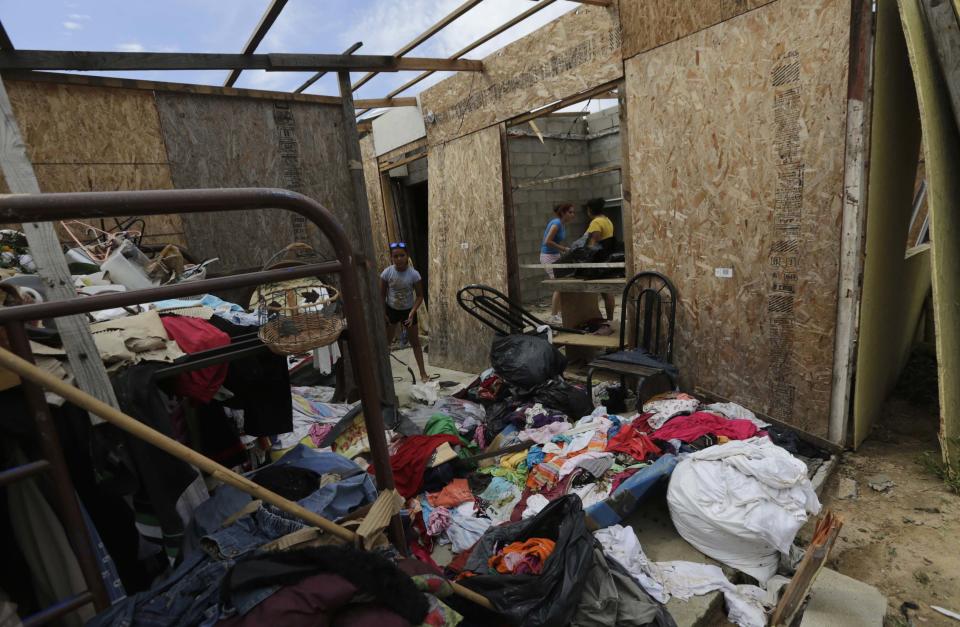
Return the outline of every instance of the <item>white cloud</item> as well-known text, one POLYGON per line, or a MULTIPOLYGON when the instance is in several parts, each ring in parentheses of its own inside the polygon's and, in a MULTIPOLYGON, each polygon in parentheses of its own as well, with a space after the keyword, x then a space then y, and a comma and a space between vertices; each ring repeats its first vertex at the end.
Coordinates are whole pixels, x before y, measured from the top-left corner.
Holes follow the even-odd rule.
POLYGON ((72 31, 79 30, 83 29, 83 25, 77 22, 71 21, 64 21, 63 26, 67 29, 72 31))
POLYGON ((116 50, 123 52, 143 52, 145 49, 141 43, 137 42, 127 42, 125 43, 119 43, 114 46, 116 50))
POLYGON ((91 18, 91 16, 86 14, 71 14, 68 16, 70 20, 79 22, 80 21, 89 21, 91 18))

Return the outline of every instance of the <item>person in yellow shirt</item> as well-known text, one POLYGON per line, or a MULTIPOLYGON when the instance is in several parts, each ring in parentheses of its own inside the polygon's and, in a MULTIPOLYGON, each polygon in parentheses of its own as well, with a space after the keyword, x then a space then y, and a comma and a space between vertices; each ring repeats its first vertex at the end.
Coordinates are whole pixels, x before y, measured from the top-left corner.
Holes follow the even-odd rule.
MULTIPOLYGON (((605 214, 605 202, 603 198, 593 198, 586 203, 586 209, 590 221, 586 233, 589 237, 589 244, 603 247, 604 253, 597 262, 605 261, 614 250, 616 242, 613 223, 605 214)), ((603 293, 607 321, 613 320, 615 305, 615 298, 613 293, 603 293)))

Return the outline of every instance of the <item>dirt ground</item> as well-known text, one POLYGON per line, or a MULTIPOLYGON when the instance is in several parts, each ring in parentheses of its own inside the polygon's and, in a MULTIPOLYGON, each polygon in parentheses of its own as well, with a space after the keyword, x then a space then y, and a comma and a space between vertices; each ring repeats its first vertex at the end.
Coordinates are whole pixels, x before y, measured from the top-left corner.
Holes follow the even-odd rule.
POLYGON ((875 430, 856 452, 847 452, 823 491, 823 504, 844 516, 844 526, 829 563, 831 568, 877 587, 888 599, 887 626, 926 625, 957 626, 959 622, 931 610, 933 604, 960 613, 960 496, 951 492, 943 482, 917 459, 926 452, 934 452, 933 459, 939 459, 935 366, 929 352, 920 351, 914 355, 875 430), (884 475, 895 484, 881 492, 868 485, 878 483, 876 475, 884 475), (900 607, 907 601, 920 607, 904 616, 900 607), (853 488, 850 480, 855 481, 858 494, 855 498, 839 498, 853 488))

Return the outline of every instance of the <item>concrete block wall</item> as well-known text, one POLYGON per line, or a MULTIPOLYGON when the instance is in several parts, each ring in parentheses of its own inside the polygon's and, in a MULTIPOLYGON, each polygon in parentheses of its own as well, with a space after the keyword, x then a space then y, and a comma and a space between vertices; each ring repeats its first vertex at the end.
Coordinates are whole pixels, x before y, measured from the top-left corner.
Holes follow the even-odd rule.
MULTIPOLYGON (((511 129, 508 144, 512 184, 575 173, 620 162, 619 124, 618 109, 614 107, 586 117, 555 115, 535 120, 536 127, 544 137, 543 143, 528 124, 511 129)), ((519 264, 539 263, 540 245, 546 224, 554 216, 552 209, 556 203, 572 202, 577 208, 577 219, 567 226, 566 244, 570 244, 583 234, 588 223, 582 206, 588 199, 601 196, 608 199, 620 197, 619 172, 569 180, 513 191, 512 196, 516 219, 519 264)), ((520 278, 522 301, 528 304, 548 299, 552 292, 541 285, 546 276, 542 269, 521 269, 520 278)), ((618 215, 611 215, 616 227, 620 228, 618 215)))

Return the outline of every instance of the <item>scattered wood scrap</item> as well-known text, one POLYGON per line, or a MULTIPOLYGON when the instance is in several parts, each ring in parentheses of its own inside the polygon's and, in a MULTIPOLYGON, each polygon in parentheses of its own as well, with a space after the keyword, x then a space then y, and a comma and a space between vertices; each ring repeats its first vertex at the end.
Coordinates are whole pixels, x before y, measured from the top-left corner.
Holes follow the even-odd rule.
POLYGON ((816 577, 825 564, 843 524, 843 519, 828 510, 818 521, 813 538, 794 576, 786 588, 774 611, 769 625, 773 627, 790 625, 808 594, 816 577))

